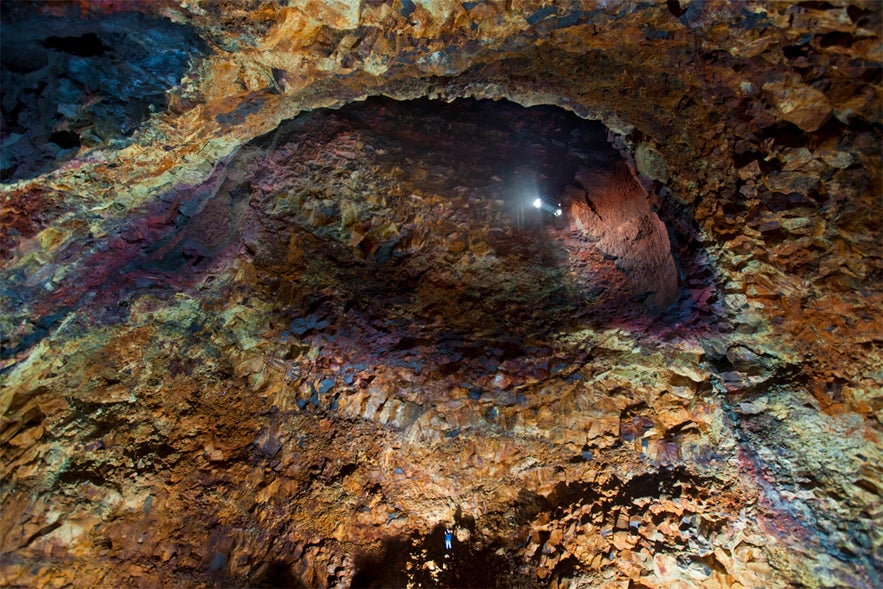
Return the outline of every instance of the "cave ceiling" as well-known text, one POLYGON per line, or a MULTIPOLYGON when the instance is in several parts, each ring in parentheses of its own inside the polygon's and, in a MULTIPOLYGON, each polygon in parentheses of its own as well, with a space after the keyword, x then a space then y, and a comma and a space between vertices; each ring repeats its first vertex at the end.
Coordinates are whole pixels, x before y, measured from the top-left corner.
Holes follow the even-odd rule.
POLYGON ((883 174, 881 167, 881 6, 877 1, 548 0, 253 0, 22 2, 2 0, 0 205, 0 585, 32 587, 876 587, 883 584, 883 174))

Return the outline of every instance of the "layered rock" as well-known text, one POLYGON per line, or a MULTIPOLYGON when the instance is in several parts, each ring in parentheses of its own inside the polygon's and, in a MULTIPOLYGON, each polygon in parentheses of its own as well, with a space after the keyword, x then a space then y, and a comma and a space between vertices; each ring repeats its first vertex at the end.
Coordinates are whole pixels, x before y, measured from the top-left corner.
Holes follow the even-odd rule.
MULTIPOLYGON (((539 2, 317 1, 291 4, 201 2, 4 4, 4 40, 17 23, 54 18, 49 37, 25 35, 77 87, 66 38, 134 38, 129 22, 163 23, 164 31, 191 31, 190 70, 162 69, 173 88, 161 98, 108 83, 57 95, 24 82, 16 105, 4 89, 3 116, 23 128, 3 131, 4 151, 23 167, 3 188, 0 378, 3 584, 14 586, 419 586, 873 587, 881 584, 881 304, 880 9, 876 3, 578 2, 555 8, 539 2), (450 99, 469 97, 547 106, 525 112, 500 102, 498 114, 472 103, 459 116, 425 101, 407 107, 366 97, 450 99), (513 194, 538 182, 536 189, 563 206, 563 219, 520 208, 513 194), (122 131, 115 106, 132 98, 157 106, 148 119, 141 108, 122 131), (613 150, 572 117, 553 106, 604 124, 613 150), (39 139, 66 131, 86 139, 68 146, 62 154, 39 139), (26 139, 47 159, 32 163, 9 147, 26 139), (46 115, 36 127, 27 116, 30 91, 46 115), (444 524, 455 525, 454 549, 444 552, 444 524), (507 165, 528 154, 542 163, 507 165)), ((41 71, 3 45, 4 76, 41 71)))

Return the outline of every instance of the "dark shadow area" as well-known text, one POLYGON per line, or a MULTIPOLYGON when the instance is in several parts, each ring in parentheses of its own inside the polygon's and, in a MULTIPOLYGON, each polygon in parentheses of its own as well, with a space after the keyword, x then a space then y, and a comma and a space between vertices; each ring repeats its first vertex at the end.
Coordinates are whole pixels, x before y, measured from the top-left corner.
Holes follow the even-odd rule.
POLYGON ((356 558, 355 571, 351 586, 354 589, 379 589, 391 587, 405 587, 409 583, 405 564, 411 547, 408 541, 393 537, 385 542, 382 546, 373 552, 367 552, 356 558))
POLYGON ((66 36, 62 37, 51 36, 41 43, 44 47, 82 57, 95 57, 104 55, 106 48, 96 33, 91 32, 77 37, 66 36))
MULTIPOLYGON (((355 589, 376 589, 396 587, 440 587, 485 589, 499 587, 511 587, 519 585, 514 579, 512 569, 507 558, 496 554, 497 545, 478 547, 469 542, 460 542, 454 536, 450 550, 445 548, 445 525, 439 524, 427 535, 416 535, 406 540, 395 538, 389 539, 377 553, 364 555, 356 561, 356 571, 351 586, 355 589)), ((453 529, 464 525, 458 522, 453 529)))
POLYGON ((265 589, 303 589, 304 586, 294 573, 292 565, 286 561, 280 560, 275 560, 268 564, 264 573, 254 587, 265 589))
POLYGON ((129 137, 151 113, 164 110, 167 105, 166 91, 177 85, 193 61, 205 51, 205 44, 191 29, 166 19, 134 13, 120 13, 89 18, 52 16, 40 13, 39 6, 16 2, 2 2, 0 52, 2 96, 0 103, 0 141, 2 145, 0 181, 7 182, 34 177, 51 170, 76 155, 81 146, 93 147, 129 137))
MULTIPOLYGON (((512 531, 511 537, 489 540, 476 536, 478 529, 492 527, 499 529, 499 525, 480 525, 471 514, 464 514, 458 510, 453 522, 437 524, 427 535, 415 535, 409 538, 390 538, 380 547, 357 558, 352 588, 406 587, 450 587, 454 588, 531 587, 538 583, 536 577, 517 568, 525 562, 511 563, 502 553, 511 553, 526 541, 527 525, 545 513, 552 519, 560 519, 582 507, 591 507, 589 514, 601 514, 602 528, 613 526, 623 513, 629 516, 642 514, 647 508, 639 499, 677 498, 683 495, 695 497, 708 487, 708 481, 689 472, 685 467, 675 467, 644 473, 626 481, 613 477, 601 485, 581 482, 559 483, 547 497, 523 490, 507 508, 505 518, 512 531), (451 550, 445 548, 445 530, 449 524, 454 532, 451 550)), ((572 556, 559 560, 547 581, 569 577, 586 564, 572 556)), ((542 554, 538 552, 528 562, 537 567, 542 554)), ((549 539, 549 532, 540 532, 540 545, 549 539)), ((497 513, 485 516, 495 520, 502 515, 497 513)), ((593 518, 588 514, 583 517, 588 521, 593 518)), ((630 526, 631 533, 638 533, 630 526)))

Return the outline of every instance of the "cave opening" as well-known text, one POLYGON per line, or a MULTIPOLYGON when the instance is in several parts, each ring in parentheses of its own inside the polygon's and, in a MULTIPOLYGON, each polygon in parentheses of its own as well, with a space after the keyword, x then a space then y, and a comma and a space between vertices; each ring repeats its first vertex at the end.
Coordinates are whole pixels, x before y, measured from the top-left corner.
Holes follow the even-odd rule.
POLYGON ((435 325, 457 330, 503 332, 513 336, 543 336, 552 328, 585 322, 587 315, 601 322, 662 312, 678 299, 678 270, 666 224, 658 217, 659 196, 639 183, 624 156, 611 146, 606 127, 555 106, 526 107, 506 101, 459 99, 449 103, 426 99, 407 101, 376 98, 338 108, 307 112, 255 141, 237 160, 245 164, 237 174, 250 196, 252 210, 269 211, 245 221, 254 261, 268 287, 306 314, 292 317, 299 327, 331 320, 310 313, 313 285, 333 285, 339 300, 326 302, 324 313, 370 307, 387 318, 413 327, 435 325), (285 226, 287 234, 273 239, 261 238, 285 226))
POLYGON ((376 586, 661 587, 878 586, 881 396, 881 203, 879 5, 853 1, 734 3, 724 1, 434 2, 395 0, 356 2, 1 2, 0 185, 0 460, 4 465, 1 574, 15 585, 342 587, 376 586), (452 550, 445 548, 447 524, 456 531, 452 550))
MULTIPOLYGON (((279 346, 280 359, 298 365, 292 370, 311 384, 298 392, 297 407, 305 411, 336 411, 348 401, 345 393, 363 367, 394 366, 416 381, 431 381, 445 399, 451 390, 465 390, 475 403, 523 403, 525 398, 514 386, 522 377, 566 371, 574 360, 555 342, 573 332, 620 327, 640 334, 697 319, 692 306, 697 295, 712 299, 713 281, 693 237, 690 214, 658 185, 636 176, 629 154, 604 125, 555 106, 526 107, 504 100, 404 100, 376 97, 337 108, 308 111, 244 146, 199 188, 166 200, 180 199, 173 233, 142 251, 124 270, 129 283, 152 289, 167 288, 156 278, 173 272, 177 285, 221 278, 220 299, 236 298, 243 287, 258 293, 269 316, 268 337, 279 346), (232 254, 249 270, 216 273, 218 259, 230 263, 232 254)), ((418 409, 395 417, 395 425, 407 428, 420 413, 418 409)), ((347 411, 373 414, 376 409, 347 405, 347 411)), ((498 406, 486 410, 488 423, 497 421, 498 406)), ((459 429, 444 434, 455 439, 459 429)))

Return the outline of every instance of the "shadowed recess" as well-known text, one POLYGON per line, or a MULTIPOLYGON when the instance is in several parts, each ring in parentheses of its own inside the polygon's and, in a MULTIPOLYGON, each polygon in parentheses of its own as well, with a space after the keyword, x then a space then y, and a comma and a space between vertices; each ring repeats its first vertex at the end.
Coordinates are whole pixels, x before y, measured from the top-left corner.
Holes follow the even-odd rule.
POLYGON ((702 251, 692 248, 680 255, 692 220, 682 213, 668 229, 659 216, 677 209, 638 183, 624 157, 611 146, 604 126, 555 107, 525 108, 506 101, 398 101, 378 98, 340 108, 306 113, 246 146, 231 165, 252 205, 239 230, 264 290, 277 301, 278 313, 290 323, 286 335, 338 349, 388 355, 407 366, 410 353, 432 351, 438 356, 435 367, 410 366, 467 379, 473 369, 483 374, 508 360, 539 355, 542 340, 553 333, 593 326, 632 324, 642 329, 655 322, 676 322, 693 313, 690 290, 679 290, 678 273, 707 288, 715 286, 697 260, 702 251))
POLYGON ((132 13, 113 14, 100 19, 39 15, 4 1, 3 6, 3 34, 0 40, 0 59, 2 63, 2 113, 0 181, 5 182, 31 178, 47 172, 75 156, 81 147, 97 147, 113 141, 126 141, 149 115, 167 109, 166 92, 177 85, 193 61, 204 53, 205 45, 198 35, 186 26, 161 18, 132 13))

